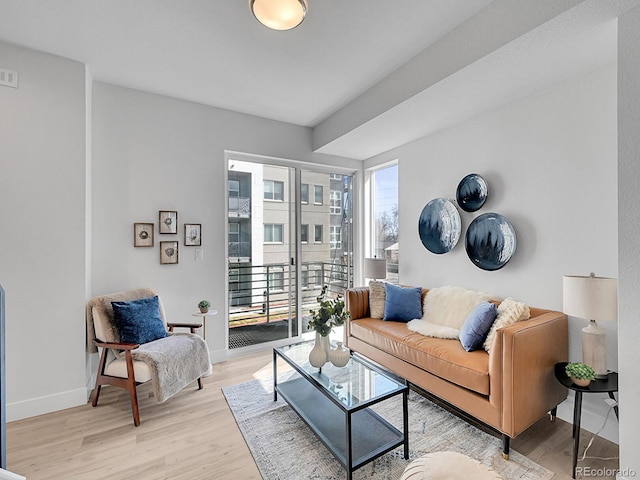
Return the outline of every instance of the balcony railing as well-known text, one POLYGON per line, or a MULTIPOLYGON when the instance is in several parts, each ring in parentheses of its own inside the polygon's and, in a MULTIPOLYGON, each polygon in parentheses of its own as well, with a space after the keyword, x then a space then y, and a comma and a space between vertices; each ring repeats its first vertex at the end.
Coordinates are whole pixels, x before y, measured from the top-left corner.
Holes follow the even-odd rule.
POLYGON ((251 258, 251 242, 228 242, 228 256, 232 258, 251 258))
MULTIPOLYGON (((295 267, 287 264, 275 264, 255 266, 229 264, 229 297, 230 313, 229 324, 231 328, 294 318, 296 314, 295 301, 295 267)), ((335 297, 339 294, 344 296, 346 289, 352 285, 352 270, 346 265, 327 262, 303 262, 302 267, 301 285, 302 291, 300 300, 304 328, 309 311, 318 307, 316 298, 320 293, 323 285, 328 285, 328 296, 335 297)))
POLYGON ((248 218, 251 214, 251 205, 250 198, 232 197, 228 197, 228 206, 229 216, 232 217, 248 218))

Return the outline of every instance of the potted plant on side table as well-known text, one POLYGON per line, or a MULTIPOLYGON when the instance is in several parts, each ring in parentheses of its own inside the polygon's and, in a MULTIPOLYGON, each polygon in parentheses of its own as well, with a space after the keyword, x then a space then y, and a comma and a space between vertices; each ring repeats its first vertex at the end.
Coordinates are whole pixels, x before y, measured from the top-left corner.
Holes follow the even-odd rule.
POLYGON ((582 387, 587 387, 591 381, 595 379, 595 372, 592 367, 586 364, 577 362, 572 362, 566 365, 565 371, 575 385, 582 387))
POLYGON ((203 300, 198 303, 198 307, 201 313, 207 313, 209 309, 211 306, 211 302, 207 300, 203 300))
MULTIPOLYGON (((323 366, 330 358, 330 353, 329 336, 334 326, 342 326, 349 317, 349 313, 346 309, 345 303, 340 294, 334 299, 327 299, 327 294, 328 286, 324 285, 320 294, 316 299, 319 305, 319 310, 309 310, 312 317, 307 326, 314 329, 316 333, 316 342, 309 356, 309 361, 312 366, 319 368, 323 366)), ((342 342, 338 342, 338 350, 334 356, 335 361, 331 361, 337 366, 344 366, 348 361, 348 351, 346 351, 346 362, 342 342)))

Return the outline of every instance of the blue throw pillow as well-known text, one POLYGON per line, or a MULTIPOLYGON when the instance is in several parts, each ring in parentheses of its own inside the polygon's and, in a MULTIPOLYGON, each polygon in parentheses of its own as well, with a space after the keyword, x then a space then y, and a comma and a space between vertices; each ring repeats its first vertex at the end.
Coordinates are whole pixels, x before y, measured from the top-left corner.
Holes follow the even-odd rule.
POLYGON ((422 317, 422 287, 400 287, 386 282, 385 287, 385 307, 383 321, 392 321, 409 322, 410 320, 417 319, 422 317))
POLYGON ((469 352, 478 349, 482 346, 485 339, 497 315, 497 308, 495 304, 486 301, 477 305, 471 312, 465 321, 459 332, 459 339, 464 349, 469 352))
POLYGON ((120 340, 124 343, 144 344, 160 338, 169 336, 160 315, 158 296, 146 298, 125 302, 118 301, 111 302, 114 312, 114 320, 120 334, 120 340))

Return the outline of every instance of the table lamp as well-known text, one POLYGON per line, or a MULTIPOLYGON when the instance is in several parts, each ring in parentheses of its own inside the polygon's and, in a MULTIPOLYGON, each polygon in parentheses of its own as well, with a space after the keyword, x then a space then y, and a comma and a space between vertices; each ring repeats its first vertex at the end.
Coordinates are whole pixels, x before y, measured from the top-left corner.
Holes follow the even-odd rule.
POLYGON ((582 347, 583 363, 589 365, 594 369, 597 378, 606 378, 608 372, 606 363, 607 359, 605 330, 597 325, 597 320, 604 320, 616 321, 617 317, 617 280, 612 278, 597 277, 592 273, 588 276, 563 275, 563 312, 568 315, 590 320, 589 326, 582 328, 582 347))
POLYGON ((372 258, 364 258, 364 277, 376 280, 377 279, 386 279, 386 259, 372 258))

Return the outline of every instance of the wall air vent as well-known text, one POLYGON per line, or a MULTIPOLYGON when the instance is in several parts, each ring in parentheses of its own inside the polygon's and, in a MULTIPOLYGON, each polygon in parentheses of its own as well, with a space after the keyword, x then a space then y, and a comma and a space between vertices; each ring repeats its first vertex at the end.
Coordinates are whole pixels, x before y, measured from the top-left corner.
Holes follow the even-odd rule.
POLYGON ((13 88, 18 88, 18 72, 6 69, 0 68, 0 86, 5 86, 13 88))

